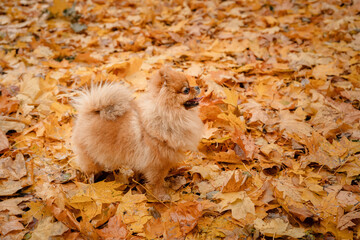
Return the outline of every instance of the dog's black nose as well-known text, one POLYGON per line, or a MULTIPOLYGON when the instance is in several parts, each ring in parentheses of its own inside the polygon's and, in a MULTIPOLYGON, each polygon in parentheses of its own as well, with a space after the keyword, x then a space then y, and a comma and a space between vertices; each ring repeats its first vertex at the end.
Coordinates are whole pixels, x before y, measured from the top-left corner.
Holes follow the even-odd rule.
POLYGON ((195 86, 194 88, 197 92, 199 95, 200 91, 200 87, 199 86, 195 86))

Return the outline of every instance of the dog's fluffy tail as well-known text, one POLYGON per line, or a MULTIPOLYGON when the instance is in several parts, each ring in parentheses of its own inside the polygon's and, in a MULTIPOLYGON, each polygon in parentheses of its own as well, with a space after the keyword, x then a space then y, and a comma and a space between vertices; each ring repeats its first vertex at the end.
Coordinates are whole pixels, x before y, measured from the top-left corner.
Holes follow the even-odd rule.
POLYGON ((101 118, 108 120, 114 120, 118 117, 123 115, 130 107, 130 103, 133 98, 131 93, 129 89, 123 85, 118 83, 105 83, 98 85, 94 85, 89 89, 80 93, 79 97, 74 98, 74 106, 78 111, 79 115, 88 114, 99 114, 101 118))

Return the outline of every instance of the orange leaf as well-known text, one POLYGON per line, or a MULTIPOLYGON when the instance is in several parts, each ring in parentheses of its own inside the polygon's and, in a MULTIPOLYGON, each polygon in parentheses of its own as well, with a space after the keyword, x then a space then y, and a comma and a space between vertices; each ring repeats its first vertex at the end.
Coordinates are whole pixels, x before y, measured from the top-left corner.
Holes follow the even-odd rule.
POLYGON ((114 239, 112 240, 121 239, 125 239, 128 234, 128 231, 126 225, 122 222, 121 217, 122 216, 114 216, 110 218, 108 223, 106 227, 102 229, 98 230, 96 230, 99 236, 105 239, 114 239))
POLYGON ((9 142, 5 134, 0 130, 0 151, 2 151, 9 148, 9 142))
POLYGON ((67 8, 71 6, 67 3, 67 1, 65 0, 54 0, 53 3, 53 5, 49 7, 49 11, 54 15, 62 15, 63 11, 67 8))
POLYGON ((257 151, 257 147, 255 144, 254 139, 250 136, 248 136, 248 137, 239 130, 237 129, 235 129, 235 131, 232 136, 232 140, 237 144, 238 148, 236 147, 235 146, 235 151, 239 156, 244 158, 247 159, 253 159, 254 155, 257 151))
POLYGON ((19 101, 17 100, 12 100, 11 97, 12 97, 8 90, 6 89, 2 86, 0 86, 0 113, 7 114, 9 114, 13 112, 16 112, 19 106, 19 101))
POLYGON ((84 62, 90 64, 94 64, 92 63, 97 64, 102 62, 102 61, 91 56, 90 57, 91 52, 86 52, 88 53, 82 53, 77 55, 74 61, 77 62, 84 62))
POLYGON ((171 212, 170 210, 170 217, 173 222, 177 222, 180 226, 181 231, 184 235, 185 234, 191 231, 196 225, 198 220, 202 215, 202 206, 200 203, 194 202, 186 202, 178 204, 171 212))
POLYGON ((160 218, 155 219, 155 218, 151 219, 144 225, 144 231, 146 235, 147 238, 152 239, 158 238, 163 234, 164 230, 164 226, 160 218))
POLYGON ((223 187, 221 191, 222 193, 237 192, 244 190, 247 188, 249 183, 250 183, 249 178, 247 174, 240 174, 242 173, 238 170, 235 170, 228 181, 227 182, 223 187))

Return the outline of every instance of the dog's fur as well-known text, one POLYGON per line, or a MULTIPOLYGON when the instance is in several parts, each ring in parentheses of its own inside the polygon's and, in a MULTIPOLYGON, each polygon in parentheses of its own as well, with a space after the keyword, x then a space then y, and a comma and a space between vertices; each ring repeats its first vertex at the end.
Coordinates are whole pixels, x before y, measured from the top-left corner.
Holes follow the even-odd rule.
POLYGON ((154 194, 162 200, 170 199, 163 187, 164 180, 170 168, 174 166, 176 162, 184 158, 184 151, 196 149, 202 134, 203 123, 198 116, 197 108, 193 106, 185 108, 184 103, 192 99, 197 102, 198 89, 189 86, 188 80, 183 73, 177 72, 168 67, 164 67, 153 75, 149 83, 149 90, 137 99, 133 99, 131 91, 121 84, 106 84, 94 86, 89 90, 83 92, 75 101, 75 106, 78 111, 78 116, 74 126, 72 139, 74 152, 78 155, 77 162, 82 171, 88 174, 96 173, 105 170, 114 170, 124 166, 130 167, 136 172, 143 174, 150 185, 154 194), (183 92, 186 87, 190 90, 188 94, 183 92))

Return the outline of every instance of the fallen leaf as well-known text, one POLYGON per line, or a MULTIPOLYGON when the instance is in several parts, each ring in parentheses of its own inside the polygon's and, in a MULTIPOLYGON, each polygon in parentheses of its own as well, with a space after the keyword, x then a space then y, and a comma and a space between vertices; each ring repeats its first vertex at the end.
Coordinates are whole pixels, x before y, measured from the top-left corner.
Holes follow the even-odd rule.
POLYGON ((10 196, 18 191, 18 190, 23 188, 22 184, 20 181, 6 180, 0 180, 0 196, 10 196))
POLYGON ((244 103, 241 105, 243 109, 250 113, 251 115, 249 122, 250 123, 258 121, 260 121, 265 124, 271 124, 271 119, 270 121, 269 116, 263 108, 263 106, 252 99, 249 99, 247 103, 244 103))
POLYGON ((0 152, 9 148, 9 142, 5 134, 0 130, 0 152))
POLYGON ((122 217, 122 221, 126 224, 131 232, 143 232, 144 226, 147 221, 152 218, 148 210, 147 201, 147 197, 143 194, 132 194, 130 190, 129 192, 124 195, 119 204, 115 215, 118 215, 122 217))
POLYGON ((190 169, 190 172, 193 173, 198 173, 205 179, 211 179, 216 176, 218 171, 219 173, 220 169, 217 165, 207 165, 205 166, 195 166, 190 169))
POLYGON ((91 52, 85 52, 87 53, 82 53, 78 54, 74 60, 74 61, 87 63, 88 64, 98 64, 103 62, 99 59, 95 58, 92 56, 91 57, 91 52))
POLYGON ((114 216, 109 219, 107 226, 101 229, 98 229, 97 232, 99 236, 105 239, 124 239, 127 237, 128 233, 127 227, 126 226, 122 221, 120 216, 114 216))
POLYGON ((351 207, 355 206, 357 203, 358 202, 357 195, 351 192, 345 191, 340 191, 336 197, 338 202, 340 205, 340 206, 344 208, 351 207))
POLYGON ((31 199, 30 195, 29 197, 24 197, 12 198, 4 200, 1 202, 0 203, 0 212, 3 211, 7 211, 12 215, 19 215, 24 213, 24 212, 18 205, 23 202, 31 199))
POLYGON ((303 222, 307 220, 307 219, 311 219, 315 217, 313 213, 311 211, 304 207, 300 208, 295 206, 290 205, 288 208, 289 212, 299 219, 303 222))
POLYGON ((225 94, 226 94, 226 98, 223 101, 228 104, 234 107, 237 107, 238 105, 238 94, 234 89, 230 90, 226 88, 224 88, 225 94))
POLYGON ((303 122, 301 118, 300 120, 295 114, 291 114, 290 111, 282 110, 279 115, 280 117, 280 122, 279 127, 280 125, 280 130, 284 130, 285 133, 289 135, 294 134, 298 135, 299 136, 305 135, 310 137, 313 131, 313 130, 310 124, 303 122))
POLYGON ((38 223, 37 227, 35 229, 32 233, 32 238, 42 240, 48 239, 51 237, 56 236, 60 236, 69 229, 62 223, 60 222, 52 222, 52 217, 46 217, 38 223))
POLYGON ((22 154, 18 153, 13 161, 11 157, 4 158, 0 158, 0 164, 1 168, 0 173, 0 177, 5 178, 7 178, 13 180, 19 180, 27 174, 27 172, 25 164, 25 160, 22 154))
POLYGON ((24 228, 24 227, 19 221, 20 219, 15 218, 11 218, 7 221, 2 223, 0 227, 0 231, 3 236, 4 236, 13 231, 17 231, 25 229, 24 228))
POLYGON ((216 153, 215 157, 214 155, 214 160, 218 161, 216 162, 229 163, 240 163, 242 159, 236 154, 234 150, 229 149, 227 152, 222 152, 216 153))
POLYGON ((6 133, 11 130, 15 130, 16 132, 20 133, 25 129, 26 125, 24 123, 16 121, 8 120, 4 120, 0 118, 0 130, 2 130, 2 132, 6 133))
POLYGON ((16 112, 19 106, 19 101, 11 98, 14 97, 11 95, 7 89, 0 85, 0 113, 6 114, 10 114, 11 113, 16 112))
POLYGON ((335 64, 331 63, 330 64, 324 65, 317 65, 313 70, 313 74, 316 79, 326 79, 328 75, 338 75, 343 72, 342 71, 342 70, 336 67, 335 64))
POLYGON ((46 46, 39 46, 34 50, 33 54, 37 57, 40 58, 44 58, 49 59, 53 57, 54 55, 53 51, 48 47, 46 46))
POLYGON ((305 229, 292 227, 291 225, 280 218, 270 219, 270 220, 266 222, 261 219, 257 218, 254 222, 254 227, 262 233, 268 236, 272 237, 283 236, 283 235, 295 238, 300 238, 304 236, 305 234, 305 229))
POLYGON ((182 231, 183 236, 187 233, 191 231, 196 225, 199 218, 202 214, 202 206, 200 203, 194 202, 182 202, 184 203, 180 203, 169 211, 170 219, 173 222, 177 223, 180 227, 181 233, 182 231))
POLYGON ((162 223, 160 218, 154 218, 152 219, 151 219, 145 224, 144 229, 145 234, 147 238, 151 239, 158 238, 162 236, 164 231, 164 226, 162 223))
POLYGON ((221 193, 217 193, 213 198, 220 199, 222 200, 219 204, 221 211, 230 210, 231 210, 233 218, 238 219, 236 220, 244 219, 248 213, 249 214, 255 215, 255 205, 247 195, 246 192, 242 191, 242 192, 221 193))
POLYGON ((107 203, 111 203, 123 199, 121 191, 115 189, 123 185, 115 182, 106 182, 102 181, 92 184, 85 184, 78 182, 75 183, 79 186, 79 192, 75 195, 69 199, 69 204, 73 207, 82 211, 86 215, 88 219, 92 219, 97 215, 101 213, 102 208, 102 204, 107 203))
POLYGON ((139 58, 133 58, 128 61, 123 62, 119 63, 113 64, 107 67, 106 68, 108 72, 113 74, 119 77, 123 78, 129 76, 130 76, 138 71, 139 71, 140 68, 142 64, 143 60, 139 58))
POLYGON ((239 172, 241 171, 235 170, 229 179, 224 185, 221 191, 222 193, 237 192, 245 190, 250 181, 249 182, 249 177, 246 173, 242 172, 244 173, 239 172))
POLYGON ((64 10, 69 7, 70 7, 66 0, 53 0, 53 2, 52 6, 49 7, 49 11, 54 15, 56 16, 57 15, 62 15, 64 10))
POLYGON ((47 211, 46 210, 46 205, 43 203, 39 201, 32 201, 25 204, 28 206, 29 210, 25 212, 22 211, 22 218, 27 222, 29 222, 33 220, 32 218, 37 218, 35 219, 40 220, 44 217, 42 216, 50 216, 49 212, 47 211))
POLYGON ((192 63, 191 65, 192 66, 188 68, 185 72, 187 74, 194 77, 197 77, 202 74, 204 70, 203 70, 202 66, 196 63, 192 63))
POLYGON ((342 216, 338 221, 337 227, 341 230, 348 229, 346 228, 352 227, 356 225, 353 221, 357 219, 360 219, 360 212, 352 211, 342 216))

